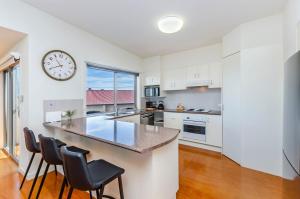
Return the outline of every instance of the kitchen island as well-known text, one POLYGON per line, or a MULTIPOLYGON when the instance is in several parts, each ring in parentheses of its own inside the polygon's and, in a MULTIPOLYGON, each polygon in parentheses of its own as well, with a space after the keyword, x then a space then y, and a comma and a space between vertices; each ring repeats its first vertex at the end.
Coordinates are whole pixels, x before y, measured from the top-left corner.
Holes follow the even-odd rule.
MULTIPOLYGON (((104 159, 125 169, 125 173, 123 177, 124 196, 128 199, 175 199, 177 191, 179 187, 178 162, 178 138, 179 130, 154 126, 145 125, 121 121, 117 119, 100 116, 89 117, 76 119, 70 121, 66 121, 47 123, 43 125, 53 132, 54 137, 60 139, 70 145, 74 145, 91 151, 88 160, 99 159, 104 159)), ((117 181, 105 186, 105 194, 119 198, 117 181)))

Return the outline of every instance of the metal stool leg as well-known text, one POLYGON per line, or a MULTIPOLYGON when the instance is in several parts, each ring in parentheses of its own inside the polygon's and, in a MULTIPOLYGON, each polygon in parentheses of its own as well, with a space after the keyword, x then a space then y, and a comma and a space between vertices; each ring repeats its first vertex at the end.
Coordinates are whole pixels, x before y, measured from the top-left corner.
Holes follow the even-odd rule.
POLYGON ((46 168, 45 169, 43 177, 40 185, 36 196, 36 199, 38 199, 43 186, 44 182, 46 178, 47 174, 50 164, 47 164, 46 168))
POLYGON ((96 189, 97 199, 102 199, 103 194, 104 190, 104 186, 100 188, 100 193, 98 189, 97 191, 96 189))
POLYGON ((32 185, 30 191, 28 198, 29 199, 30 199, 31 196, 33 192, 35 184, 36 184, 37 179, 39 175, 39 173, 43 163, 43 158, 41 158, 38 168, 38 170, 37 171, 32 185))
POLYGON ((28 165, 24 176, 20 186, 19 189, 21 190, 22 187, 24 183, 27 176, 29 170, 31 166, 33 160, 35 156, 35 153, 33 153, 29 163, 28 165))
POLYGON ((122 180, 121 176, 119 176, 118 179, 119 188, 120 196, 121 199, 124 199, 124 195, 123 191, 122 180))
POLYGON ((66 183, 67 179, 66 181, 66 177, 64 177, 63 181, 60 192, 59 197, 59 199, 62 199, 63 194, 66 183))
POLYGON ((58 166, 54 165, 55 171, 56 177, 57 175, 57 167, 58 166))
POLYGON ((70 190, 69 190, 67 199, 71 199, 72 194, 73 190, 72 186, 71 188, 70 186, 70 190))

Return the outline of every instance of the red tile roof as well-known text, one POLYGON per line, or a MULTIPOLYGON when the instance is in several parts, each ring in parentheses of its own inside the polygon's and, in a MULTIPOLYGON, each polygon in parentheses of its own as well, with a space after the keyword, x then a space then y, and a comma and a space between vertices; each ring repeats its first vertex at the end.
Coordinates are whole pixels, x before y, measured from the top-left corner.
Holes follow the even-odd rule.
MULTIPOLYGON (((114 91, 112 90, 87 90, 86 97, 87 105, 109 105, 114 104, 114 91)), ((134 98, 135 94, 133 90, 120 90, 118 91, 117 92, 117 103, 120 104, 130 104, 135 102, 134 98)))

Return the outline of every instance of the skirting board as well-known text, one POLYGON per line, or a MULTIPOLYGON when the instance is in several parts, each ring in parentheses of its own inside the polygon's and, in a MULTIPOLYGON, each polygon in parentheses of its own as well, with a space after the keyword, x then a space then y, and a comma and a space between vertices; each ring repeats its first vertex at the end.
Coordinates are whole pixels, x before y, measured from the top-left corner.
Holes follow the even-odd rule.
POLYGON ((194 147, 200 148, 213 151, 217 152, 221 152, 222 154, 222 148, 209 145, 202 144, 194 142, 184 140, 180 139, 179 140, 179 144, 181 144, 194 147))

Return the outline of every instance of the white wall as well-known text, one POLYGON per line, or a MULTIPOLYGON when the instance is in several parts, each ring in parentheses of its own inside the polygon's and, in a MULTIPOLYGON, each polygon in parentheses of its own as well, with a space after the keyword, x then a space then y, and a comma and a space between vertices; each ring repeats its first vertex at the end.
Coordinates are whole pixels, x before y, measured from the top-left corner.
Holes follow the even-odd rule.
POLYGON ((292 55, 299 50, 298 48, 298 44, 300 40, 300 36, 298 32, 299 28, 298 27, 300 20, 300 1, 298 0, 288 0, 284 10, 284 21, 283 19, 284 25, 283 31, 284 35, 284 60, 286 60, 292 55))
MULTIPOLYGON (((41 11, 18 0, 0 0, 0 26, 23 32, 28 34, 28 61, 24 75, 28 77, 28 88, 24 90, 25 102, 28 112, 25 123, 37 133, 48 133, 42 124, 43 120, 43 100, 56 99, 85 99, 85 88, 86 68, 85 61, 137 71, 140 71, 140 58, 93 35, 66 23, 41 11), (41 66, 41 60, 44 54, 53 49, 61 49, 70 53, 76 60, 78 69, 76 74, 71 80, 63 82, 55 81, 47 77, 44 73, 41 66)), ((27 163, 28 157, 22 156, 20 165, 23 170, 27 163)), ((20 151, 24 154, 24 146, 20 151)))
POLYGON ((210 63, 220 61, 221 63, 222 57, 222 45, 220 44, 214 44, 216 45, 212 45, 200 48, 175 53, 162 56, 161 57, 161 66, 163 70, 171 69, 176 68, 180 68, 197 65, 202 65, 210 63))

